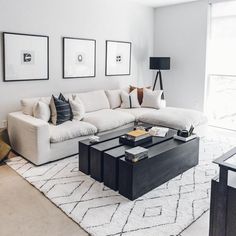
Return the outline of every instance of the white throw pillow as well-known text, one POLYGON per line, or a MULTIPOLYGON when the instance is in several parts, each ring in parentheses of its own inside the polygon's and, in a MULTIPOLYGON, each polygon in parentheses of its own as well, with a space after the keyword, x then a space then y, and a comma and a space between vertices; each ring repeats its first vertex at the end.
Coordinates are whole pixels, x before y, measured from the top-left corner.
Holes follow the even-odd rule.
POLYGON ((163 91, 161 90, 157 90, 153 91, 150 89, 144 88, 143 91, 143 101, 141 105, 143 107, 149 107, 159 109, 161 108, 161 98, 163 91))
POLYGON ((117 108, 121 106, 121 90, 119 89, 115 90, 106 90, 105 92, 108 98, 110 104, 110 108, 113 109, 117 108))
POLYGON ((121 108, 140 108, 140 106, 137 95, 137 89, 134 90, 130 93, 124 92, 126 91, 121 91, 121 99, 122 101, 121 108))
POLYGON ((50 120, 51 114, 49 105, 42 101, 38 101, 37 104, 36 102, 33 108, 33 114, 35 118, 43 120, 47 122, 50 120))
POLYGON ((77 120, 79 121, 84 118, 85 112, 85 108, 82 102, 77 96, 73 96, 73 99, 69 99, 69 102, 72 110, 73 116, 73 120, 77 120))
POLYGON ((33 111, 35 104, 41 99, 38 97, 36 98, 25 98, 20 100, 22 101, 20 101, 23 114, 33 116, 33 111))

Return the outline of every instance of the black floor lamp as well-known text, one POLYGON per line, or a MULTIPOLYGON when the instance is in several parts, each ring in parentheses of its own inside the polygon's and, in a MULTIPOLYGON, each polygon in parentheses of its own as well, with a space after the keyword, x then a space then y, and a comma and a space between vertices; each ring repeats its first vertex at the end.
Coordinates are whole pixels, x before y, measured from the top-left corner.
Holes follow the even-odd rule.
POLYGON ((155 89, 158 77, 160 77, 160 89, 163 90, 162 99, 164 99, 164 94, 162 78, 161 70, 170 70, 170 57, 150 57, 150 69, 153 70, 157 70, 157 72, 153 88, 153 92, 155 89))

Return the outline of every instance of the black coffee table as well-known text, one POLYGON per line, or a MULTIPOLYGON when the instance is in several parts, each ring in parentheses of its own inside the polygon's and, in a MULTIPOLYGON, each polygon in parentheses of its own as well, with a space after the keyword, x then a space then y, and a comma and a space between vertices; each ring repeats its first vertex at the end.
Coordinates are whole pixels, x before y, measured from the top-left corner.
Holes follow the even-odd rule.
MULTIPOLYGON (((135 126, 134 124, 134 126, 127 128, 122 129, 117 131, 108 133, 103 135, 99 135, 100 139, 99 142, 95 143, 90 143, 90 140, 88 139, 84 139, 86 140, 79 141, 79 155, 80 153, 79 162, 79 170, 84 173, 86 174, 90 174, 90 157, 91 153, 90 151, 93 146, 107 142, 111 140, 117 139, 117 138, 126 133, 133 130, 135 126)), ((116 141, 116 144, 110 145, 109 146, 106 150, 106 148, 104 148, 104 151, 118 146, 122 146, 122 144, 118 144, 116 141)), ((139 122, 138 126, 142 126, 148 128, 152 127, 150 124, 140 123, 139 122)), ((104 145, 107 146, 109 145, 104 145)))
MULTIPOLYGON (((171 129, 164 138, 157 137, 153 137, 151 142, 145 143, 142 146, 149 149, 148 158, 135 163, 132 163, 124 159, 125 150, 132 148, 132 147, 124 145, 119 142, 119 137, 124 134, 133 129, 134 128, 130 128, 102 136, 99 143, 91 144, 88 139, 79 142, 80 153, 79 162, 79 169, 83 172, 90 175, 95 179, 101 182, 104 181, 104 185, 105 185, 114 190, 119 190, 119 193, 131 200, 135 199, 166 182, 187 170, 198 164, 199 150, 199 138, 190 141, 185 143, 181 141, 172 139, 176 131, 171 129)), ((144 124, 147 128, 151 125, 144 124)))

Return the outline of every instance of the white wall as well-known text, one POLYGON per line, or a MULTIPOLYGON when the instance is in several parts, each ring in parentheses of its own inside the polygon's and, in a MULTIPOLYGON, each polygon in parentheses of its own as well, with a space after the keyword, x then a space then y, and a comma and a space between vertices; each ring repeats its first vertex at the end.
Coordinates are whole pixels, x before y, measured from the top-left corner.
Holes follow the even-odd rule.
MULTIPOLYGON (((0 127, 2 120, 6 119, 6 114, 19 108, 19 100, 23 97, 42 96, 60 92, 83 91, 101 88, 114 88, 122 84, 150 85, 154 74, 149 70, 148 65, 149 57, 153 52, 154 9, 123 0, 36 0, 0 0, 0 32, 6 31, 11 32, 48 35, 50 38, 50 77, 49 81, 18 82, 3 82, 2 65, 2 57, 0 57, 0 127), (97 74, 96 78, 73 79, 62 79, 62 36, 86 38, 93 38, 97 40, 97 74), (132 41, 132 69, 131 76, 109 77, 105 77, 105 40, 111 40, 132 41)), ((1 42, 0 51, 2 55, 2 34, 0 37, 1 42)))
POLYGON ((207 1, 198 1, 200 2, 195 2, 159 8, 155 9, 155 21, 154 25, 155 29, 154 50, 154 56, 171 56, 171 71, 163 71, 163 79, 164 87, 167 103, 166 105, 203 110, 204 106, 205 76, 206 53, 208 16, 208 6, 207 1))

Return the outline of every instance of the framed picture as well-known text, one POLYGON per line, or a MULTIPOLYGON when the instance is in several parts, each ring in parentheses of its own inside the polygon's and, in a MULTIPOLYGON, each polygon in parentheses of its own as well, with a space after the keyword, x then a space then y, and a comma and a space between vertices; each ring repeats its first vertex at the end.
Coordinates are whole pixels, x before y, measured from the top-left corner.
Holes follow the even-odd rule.
POLYGON ((49 37, 47 36, 26 34, 15 33, 3 32, 3 60, 4 82, 21 81, 45 80, 49 80, 49 37))
POLYGON ((95 77, 96 75, 96 40, 92 39, 88 39, 76 38, 63 37, 63 78, 78 78, 95 77))
POLYGON ((106 76, 115 76, 126 75, 130 75, 131 71, 131 42, 115 41, 106 40, 106 65, 105 72, 106 76))

